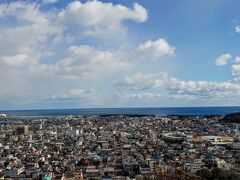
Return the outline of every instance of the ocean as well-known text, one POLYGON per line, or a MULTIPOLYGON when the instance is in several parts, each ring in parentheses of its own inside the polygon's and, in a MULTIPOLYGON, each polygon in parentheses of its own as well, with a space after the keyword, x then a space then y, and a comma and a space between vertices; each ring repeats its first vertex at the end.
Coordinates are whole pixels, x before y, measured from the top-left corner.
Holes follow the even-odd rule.
POLYGON ((240 106, 232 106, 230 107, 177 107, 155 108, 102 108, 96 108, 74 109, 52 109, 30 110, 0 110, 0 114, 4 113, 11 116, 55 116, 76 115, 103 115, 114 114, 145 115, 223 115, 236 112, 240 112, 240 106))

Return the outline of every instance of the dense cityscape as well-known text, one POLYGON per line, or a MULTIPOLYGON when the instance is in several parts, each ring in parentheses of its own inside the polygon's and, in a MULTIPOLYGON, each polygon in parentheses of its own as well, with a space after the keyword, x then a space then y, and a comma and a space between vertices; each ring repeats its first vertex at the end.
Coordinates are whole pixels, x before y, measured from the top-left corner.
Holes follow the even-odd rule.
POLYGON ((139 180, 144 179, 240 179, 240 135, 238 125, 234 123, 224 122, 221 116, 158 116, 122 115, 88 116, 69 116, 37 118, 9 121, 5 115, 1 115, 0 132, 0 179, 51 179, 72 180, 85 179, 89 180, 94 179, 104 180, 119 179, 135 179, 139 180))

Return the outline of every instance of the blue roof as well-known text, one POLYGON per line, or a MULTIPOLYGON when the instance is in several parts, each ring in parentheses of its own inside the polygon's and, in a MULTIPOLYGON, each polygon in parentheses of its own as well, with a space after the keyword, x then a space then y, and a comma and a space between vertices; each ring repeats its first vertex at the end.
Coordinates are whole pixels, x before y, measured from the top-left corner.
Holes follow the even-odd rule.
POLYGON ((51 177, 49 176, 47 176, 43 179, 46 180, 51 180, 51 177))

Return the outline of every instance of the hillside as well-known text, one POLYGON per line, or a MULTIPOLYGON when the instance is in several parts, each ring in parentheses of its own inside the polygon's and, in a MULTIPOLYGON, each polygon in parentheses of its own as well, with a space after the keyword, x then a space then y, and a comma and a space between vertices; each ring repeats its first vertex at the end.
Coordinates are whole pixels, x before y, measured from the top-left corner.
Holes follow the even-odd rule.
POLYGON ((223 117, 222 121, 226 122, 239 123, 240 123, 240 112, 236 112, 238 113, 234 113, 228 114, 223 117))

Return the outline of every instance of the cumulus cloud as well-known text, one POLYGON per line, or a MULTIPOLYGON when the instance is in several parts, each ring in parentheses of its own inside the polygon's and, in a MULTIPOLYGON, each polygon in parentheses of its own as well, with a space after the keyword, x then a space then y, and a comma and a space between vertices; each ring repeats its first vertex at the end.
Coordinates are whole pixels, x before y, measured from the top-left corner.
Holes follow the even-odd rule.
POLYGON ((168 75, 167 73, 151 74, 146 74, 138 73, 134 75, 129 77, 130 76, 125 77, 123 81, 118 81, 114 82, 115 85, 120 87, 124 87, 130 90, 145 90, 163 85, 165 80, 168 79, 168 75))
POLYGON ((240 57, 237 56, 235 59, 235 65, 234 63, 231 67, 233 78, 233 80, 239 82, 240 80, 240 57))
POLYGON ((230 59, 232 59, 232 56, 229 54, 224 54, 220 56, 216 59, 215 64, 218 66, 223 66, 227 64, 230 59))
POLYGON ((240 62, 240 57, 238 55, 235 59, 235 63, 239 64, 240 62))
POLYGON ((2 57, 3 63, 10 66, 21 66, 28 63, 27 55, 23 54, 17 54, 19 55, 12 56, 8 56, 2 57))
POLYGON ((48 21, 47 18, 47 14, 41 12, 39 8, 39 5, 35 3, 31 3, 22 1, 14 1, 7 4, 0 4, 0 17, 8 17, 8 16, 16 18, 18 20, 23 20, 30 23, 45 23, 48 21))
MULTIPOLYGON (((40 61, 43 57, 44 51, 48 51, 48 49, 59 50, 59 46, 65 46, 69 43, 73 43, 76 37, 79 39, 82 34, 70 34, 76 29, 75 25, 78 27, 78 32, 83 31, 84 33, 97 32, 103 32, 108 38, 112 33, 116 33, 116 31, 126 29, 122 22, 125 20, 131 20, 139 22, 144 22, 147 18, 147 12, 140 4, 134 4, 133 9, 119 4, 115 5, 111 3, 105 3, 98 1, 87 1, 86 3, 82 3, 79 1, 75 1, 68 4, 67 7, 60 10, 54 10, 42 11, 40 5, 40 4, 22 1, 15 1, 5 4, 0 4, 0 17, 4 20, 9 19, 13 20, 13 24, 7 24, 0 27, 0 60, 3 59, 1 56, 8 57, 13 57, 13 59, 22 54, 26 55, 28 57, 40 61)), ((48 0, 45 2, 53 2, 52 0, 48 0)))
POLYGON ((165 73, 155 74, 141 74, 137 74, 126 78, 122 81, 116 83, 114 84, 125 88, 129 90, 150 90, 154 89, 165 90, 171 98, 174 95, 181 95, 185 96, 203 98, 201 97, 210 98, 221 98, 240 97, 240 84, 232 82, 219 82, 197 81, 186 81, 180 80, 165 73))
POLYGON ((235 64, 233 65, 232 66, 232 72, 233 76, 236 76, 234 77, 239 76, 240 76, 240 64, 235 64))
POLYGON ((14 99, 14 103, 18 101, 22 104, 24 99, 29 100, 28 102, 33 103, 46 97, 50 99, 61 99, 86 95, 86 91, 78 90, 66 91, 60 94, 54 93, 57 89, 66 90, 66 87, 72 87, 77 88, 84 83, 83 88, 89 89, 86 82, 90 77, 93 84, 97 84, 99 79, 103 81, 107 77, 111 77, 114 72, 121 71, 132 68, 133 65, 119 54, 117 53, 117 49, 112 49, 102 46, 105 42, 99 41, 94 37, 89 41, 87 37, 82 35, 92 32, 102 32, 109 35, 127 30, 124 20, 131 20, 134 22, 144 22, 147 18, 147 13, 145 8, 136 3, 132 8, 118 4, 106 3, 98 1, 87 1, 85 4, 78 1, 71 2, 65 7, 61 9, 54 8, 43 8, 41 2, 46 3, 54 3, 53 0, 41 1, 12 1, 8 3, 0 3, 0 19, 2 23, 0 30, 0 82, 8 85, 0 88, 0 95, 1 103, 3 98, 14 99), (91 41, 91 46, 83 43, 91 41), (73 23, 72 15, 76 16, 73 23), (81 33, 73 33, 77 30, 81 33), (55 96, 48 94, 57 94, 55 96), (40 98, 33 98, 36 96, 40 98))
MULTIPOLYGON (((124 21, 130 21, 134 23, 141 23, 146 21, 148 17, 147 11, 144 7, 137 3, 130 7, 119 4, 108 3, 96 0, 83 2, 75 1, 69 3, 61 9, 53 8, 43 8, 42 3, 54 3, 58 0, 44 0, 40 1, 12 1, 9 3, 0 3, 0 19, 3 23, 0 27, 0 82, 8 85, 0 87, 0 96, 1 102, 5 102, 12 97, 16 97, 14 101, 24 105, 25 101, 31 104, 41 101, 64 101, 85 100, 84 103, 88 103, 88 100, 97 101, 106 103, 106 99, 112 100, 111 93, 120 87, 120 91, 114 94, 117 98, 128 99, 136 99, 140 100, 165 98, 176 99, 189 99, 194 100, 204 96, 208 101, 209 97, 223 98, 236 97, 240 97, 240 85, 233 81, 218 82, 198 81, 184 81, 171 76, 167 73, 149 74, 138 73, 133 76, 127 76, 121 81, 116 81, 113 88, 111 85, 112 79, 119 78, 125 71, 130 69, 136 72, 133 68, 134 59, 142 58, 149 59, 156 59, 171 56, 175 54, 175 48, 168 41, 163 38, 153 40, 149 40, 138 45, 131 44, 125 54, 112 47, 112 45, 110 50, 106 44, 111 43, 109 39, 99 40, 99 38, 115 38, 127 32, 127 23, 124 21), (98 90, 102 87, 102 91, 95 92, 91 90, 95 85, 98 90)), ((232 74, 236 80, 240 77, 239 57, 236 57, 235 63, 232 67, 232 74)), ((216 65, 225 65, 233 57, 229 54, 225 54, 216 59, 216 65)))
POLYGON ((50 72, 51 74, 51 72, 55 75, 64 76, 62 77, 74 79, 75 78, 81 78, 85 77, 89 78, 93 77, 97 77, 101 75, 108 74, 119 70, 130 69, 132 65, 129 63, 123 60, 110 51, 102 51, 90 46, 86 45, 83 45, 79 46, 73 46, 69 47, 67 54, 65 58, 52 65, 48 65, 50 66, 45 70, 50 72))
POLYGON ((145 57, 151 57, 156 58, 164 56, 170 56, 174 54, 175 48, 170 45, 165 39, 161 39, 154 41, 149 40, 141 44, 137 47, 138 52, 145 57))
POLYGON ((116 98, 120 99, 121 100, 127 100, 132 99, 141 100, 150 99, 154 99, 158 98, 163 97, 161 94, 157 93, 145 93, 147 92, 143 93, 129 93, 117 91, 115 93, 116 98))
MULTIPOLYGON (((124 19, 130 19, 141 22, 148 18, 144 8, 138 4, 134 5, 133 10, 121 5, 114 5, 111 3, 105 3, 97 1, 90 1, 83 4, 79 1, 72 2, 64 9, 60 13, 56 10, 43 12, 40 8, 40 4, 21 1, 16 1, 8 4, 0 4, 0 18, 12 18, 16 21, 14 26, 4 26, 0 27, 0 63, 5 66, 18 67, 19 69, 15 70, 15 73, 21 73, 23 71, 20 67, 24 68, 24 74, 25 73, 30 72, 29 76, 35 75, 44 76, 57 76, 67 78, 92 77, 111 73, 119 70, 131 68, 131 64, 125 61, 120 57, 115 55, 114 51, 103 51, 92 46, 84 45, 74 45, 74 37, 64 31, 67 31, 60 25, 57 22, 61 21, 63 17, 67 17, 76 13, 77 16, 90 17, 81 19, 77 18, 75 20, 87 27, 94 27, 98 26, 104 28, 111 25, 108 23, 115 23, 120 25, 124 19), (56 60, 48 64, 44 59, 48 59, 49 55, 56 60), (122 12, 123 14, 116 14, 110 17, 106 13, 114 13, 116 12, 122 12), (64 46, 66 50, 61 51, 58 46, 64 46), (47 49, 51 49, 58 52, 56 53, 52 52, 47 49), (108 18, 110 18, 109 22, 105 25, 108 18), (70 41, 73 45, 68 45, 70 41), (101 13, 102 10, 105 14, 105 15, 101 13), (101 14, 101 16, 95 14, 101 14), (56 57, 53 55, 59 55, 56 57)), ((65 25, 69 22, 72 20, 68 20, 65 25)))
POLYGON ((45 4, 53 4, 59 1, 57 0, 43 0, 42 2, 45 4))
POLYGON ((51 95, 51 96, 46 98, 46 97, 43 99, 52 100, 71 100, 76 99, 89 98, 94 94, 93 90, 79 89, 71 89, 63 93, 51 95))
POLYGON ((236 26, 235 27, 235 31, 236 33, 240 33, 240 25, 236 26))
POLYGON ((0 27, 0 63, 2 63, 2 68, 4 64, 5 65, 19 67, 24 65, 26 67, 31 66, 38 63, 47 48, 42 45, 51 38, 60 34, 61 34, 61 30, 56 27, 54 27, 52 21, 51 22, 52 15, 41 11, 38 4, 21 1, 17 1, 7 4, 0 4, 0 18, 4 21, 9 18, 14 22, 14 25, 9 24, 0 27))
POLYGON ((81 30, 87 35, 91 35, 101 37, 109 37, 109 34, 116 34, 125 31, 125 27, 123 24, 123 20, 132 20, 138 22, 142 22, 146 21, 148 16, 146 9, 137 3, 135 3, 132 9, 127 7, 120 4, 115 5, 111 3, 104 3, 100 1, 97 0, 93 1, 88 1, 85 3, 81 3, 80 1, 76 1, 69 3, 67 7, 61 11, 58 15, 59 19, 59 22, 63 25, 73 26, 81 30))

